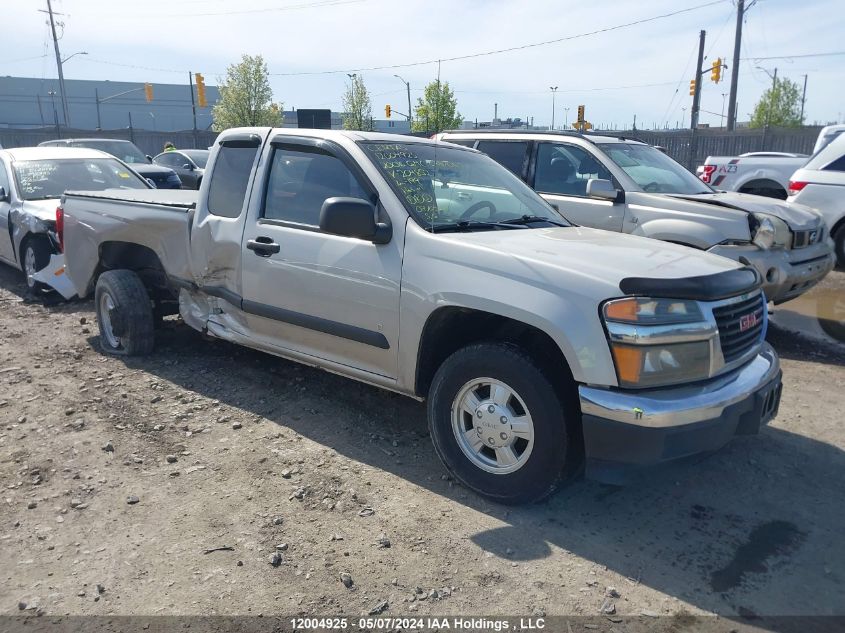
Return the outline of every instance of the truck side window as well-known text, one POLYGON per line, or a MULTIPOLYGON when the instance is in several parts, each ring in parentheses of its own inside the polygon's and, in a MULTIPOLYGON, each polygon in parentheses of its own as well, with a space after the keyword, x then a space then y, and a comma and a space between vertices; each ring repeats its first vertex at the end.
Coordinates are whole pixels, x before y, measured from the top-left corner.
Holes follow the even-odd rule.
POLYGON ((337 157, 316 148, 304 147, 300 150, 287 147, 275 147, 269 179, 265 195, 262 217, 318 227, 320 212, 324 201, 331 197, 350 197, 368 199, 368 195, 350 170, 337 157))
POLYGON ((524 141, 511 141, 498 140, 494 141, 479 141, 476 149, 486 154, 518 176, 522 176, 524 170, 524 166, 527 154, 528 142, 524 141))
POLYGON ((845 171, 845 156, 841 156, 823 168, 823 171, 845 171))
POLYGON ((253 163, 258 149, 257 147, 239 147, 222 145, 214 165, 208 197, 208 212, 214 215, 232 218, 238 217, 242 210, 253 163))
POLYGON ((537 192, 563 195, 586 196, 586 189, 587 181, 591 178, 611 179, 609 171, 604 167, 589 153, 580 147, 564 144, 542 143, 538 147, 534 187, 537 192))

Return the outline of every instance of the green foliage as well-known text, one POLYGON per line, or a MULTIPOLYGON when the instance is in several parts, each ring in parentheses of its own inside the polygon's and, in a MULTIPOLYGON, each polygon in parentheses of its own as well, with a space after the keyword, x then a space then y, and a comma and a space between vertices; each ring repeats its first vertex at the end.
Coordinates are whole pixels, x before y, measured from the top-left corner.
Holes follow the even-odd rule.
POLYGON ((342 100, 344 109, 343 122, 343 128, 347 130, 370 131, 374 130, 370 96, 361 75, 355 74, 347 86, 342 100))
POLYGON ((213 109, 214 131, 221 131, 233 127, 252 126, 282 126, 282 104, 272 102, 273 97, 269 82, 269 76, 266 63, 261 55, 243 55, 239 63, 229 65, 225 79, 219 85, 220 99, 213 109))
POLYGON ((801 92, 798 84, 786 78, 778 78, 773 85, 763 95, 755 107, 750 124, 751 128, 759 128, 767 125, 775 127, 800 127, 803 123, 801 112, 801 92))
POLYGON ((463 118, 457 110, 457 101, 448 83, 437 80, 428 84, 425 88, 423 97, 419 99, 415 109, 412 130, 418 132, 438 133, 447 130, 459 128, 463 122, 463 118))

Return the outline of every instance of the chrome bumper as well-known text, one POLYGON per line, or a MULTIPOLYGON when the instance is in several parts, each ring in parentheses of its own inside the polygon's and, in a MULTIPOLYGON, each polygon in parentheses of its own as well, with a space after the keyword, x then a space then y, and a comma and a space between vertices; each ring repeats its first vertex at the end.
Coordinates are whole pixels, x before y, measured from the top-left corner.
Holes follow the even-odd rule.
POLYGON ((777 304, 790 300, 806 292, 823 278, 833 269, 835 262, 833 251, 829 242, 826 240, 817 244, 799 249, 779 249, 763 250, 751 244, 739 246, 716 245, 709 252, 730 258, 743 264, 753 266, 760 274, 763 280, 762 286, 768 300, 777 304))
POLYGON ((722 417, 726 409, 754 395, 761 388, 775 380, 781 374, 778 356, 770 345, 764 343, 762 349, 755 358, 739 369, 720 377, 692 386, 683 386, 637 391, 579 386, 579 394, 582 414, 640 427, 662 428, 683 426, 722 417))

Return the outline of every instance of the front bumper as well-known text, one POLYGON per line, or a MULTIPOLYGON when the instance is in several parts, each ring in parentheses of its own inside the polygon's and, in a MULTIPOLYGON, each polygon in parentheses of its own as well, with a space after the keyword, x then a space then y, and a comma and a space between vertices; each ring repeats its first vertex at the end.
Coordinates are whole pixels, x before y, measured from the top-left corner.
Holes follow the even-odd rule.
POLYGON ((752 244, 738 246, 718 245, 710 249, 709 252, 730 258, 743 264, 753 266, 760 274, 763 280, 762 286, 768 300, 778 304, 794 298, 804 293, 826 276, 834 268, 835 262, 832 248, 828 240, 800 249, 777 249, 763 250, 752 244))
POLYGON ((623 483, 635 472, 644 468, 719 449, 736 435, 756 434, 762 426, 777 415, 781 392, 781 372, 777 353, 766 343, 755 358, 742 367, 727 374, 699 384, 638 391, 580 386, 579 390, 586 457, 586 477, 609 483, 623 483))

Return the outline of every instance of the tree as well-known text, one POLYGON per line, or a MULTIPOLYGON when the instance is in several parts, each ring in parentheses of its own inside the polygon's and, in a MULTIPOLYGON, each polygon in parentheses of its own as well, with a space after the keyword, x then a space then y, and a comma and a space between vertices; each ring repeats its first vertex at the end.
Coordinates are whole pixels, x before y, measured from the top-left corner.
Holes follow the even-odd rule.
POLYGON ((273 97, 269 82, 269 76, 266 63, 261 55, 243 55, 240 62, 228 66, 225 80, 220 82, 219 89, 221 97, 213 109, 214 131, 221 131, 233 127, 248 126, 280 126, 282 121, 282 104, 272 102, 273 97))
POLYGON ((448 83, 437 80, 428 84, 425 88, 423 97, 418 99, 418 103, 415 109, 412 131, 436 133, 446 130, 459 128, 463 122, 463 118, 457 110, 457 101, 448 83))
POLYGON ((767 126, 782 127, 797 127, 803 125, 803 120, 801 116, 801 92, 798 84, 786 78, 777 78, 772 87, 766 90, 755 107, 750 124, 753 129, 767 126))
POLYGON ((347 86, 343 98, 343 105, 345 112, 343 119, 343 128, 348 130, 373 131, 373 121, 370 97, 361 75, 356 74, 351 76, 351 81, 347 86))

